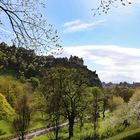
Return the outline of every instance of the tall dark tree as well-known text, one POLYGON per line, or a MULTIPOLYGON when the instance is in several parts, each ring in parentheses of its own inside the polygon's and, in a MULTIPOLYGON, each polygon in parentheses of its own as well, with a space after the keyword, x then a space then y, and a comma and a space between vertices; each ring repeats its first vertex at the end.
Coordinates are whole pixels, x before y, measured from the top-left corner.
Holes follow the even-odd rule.
POLYGON ((45 111, 48 115, 49 113, 50 118, 49 119, 55 128, 55 140, 59 140, 58 139, 59 130, 60 118, 62 114, 62 107, 61 92, 62 88, 61 90, 61 80, 62 80, 57 70, 59 69, 51 68, 53 69, 51 69, 46 72, 44 82, 43 93, 46 100, 45 99, 46 103, 46 107, 45 105, 46 108, 45 111))
MULTIPOLYGON (((46 93, 45 94, 55 93, 55 95, 53 94, 51 94, 55 96, 56 97, 52 99, 59 98, 57 105, 56 105, 57 107, 59 102, 59 108, 61 105, 62 110, 61 111, 61 116, 63 116, 68 120, 69 124, 69 139, 71 139, 72 138, 74 134, 73 133, 74 125, 77 117, 78 118, 81 114, 81 112, 83 112, 87 106, 87 105, 85 101, 86 97, 85 99, 86 94, 84 94, 84 89, 87 83, 86 72, 79 69, 72 68, 54 67, 55 68, 51 68, 50 72, 47 77, 45 81, 46 81, 46 84, 45 89, 46 93), (52 75, 53 73, 53 79, 55 80, 51 80, 52 85, 56 85, 54 86, 50 86, 52 87, 51 89, 48 83, 47 85, 47 79, 50 83, 50 78, 49 80, 48 76, 52 75), (56 88, 58 90, 55 92, 56 88)), ((56 110, 58 111, 59 109, 56 110)), ((57 113, 59 112, 55 112, 57 113)))

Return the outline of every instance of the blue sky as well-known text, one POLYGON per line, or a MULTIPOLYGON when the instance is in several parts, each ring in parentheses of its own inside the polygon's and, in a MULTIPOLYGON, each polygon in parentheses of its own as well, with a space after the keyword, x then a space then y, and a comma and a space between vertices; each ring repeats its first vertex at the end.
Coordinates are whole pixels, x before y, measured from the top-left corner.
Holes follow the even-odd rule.
POLYGON ((85 62, 89 69, 96 70, 101 80, 108 82, 110 81, 115 82, 126 81, 131 82, 135 81, 139 82, 140 80, 139 72, 140 66, 140 0, 133 0, 131 5, 127 5, 126 7, 121 6, 119 3, 117 4, 118 8, 112 7, 108 14, 103 14, 99 17, 98 15, 94 17, 91 11, 92 8, 96 8, 98 5, 97 0, 58 0, 60 1, 52 0, 48 0, 47 3, 46 15, 48 22, 52 23, 57 30, 60 35, 62 43, 64 50, 61 56, 77 55, 84 58, 85 62))
MULTIPOLYGON (((116 2, 117 8, 112 7, 108 13, 109 14, 105 14, 94 16, 90 9, 97 8, 99 0, 43 0, 47 3, 47 7, 43 13, 48 22, 49 23, 53 24, 54 28, 56 28, 61 39, 61 43, 64 49, 61 55, 56 57, 63 57, 72 55, 76 55, 83 58, 85 62, 89 69, 97 71, 99 77, 102 81, 111 82, 109 81, 115 82, 126 81, 131 82, 135 81, 140 82, 140 76, 139 72, 140 68, 140 0, 131 0, 132 4, 125 7, 116 2)), ((4 31, 4 29, 0 27, 0 31, 4 31)))

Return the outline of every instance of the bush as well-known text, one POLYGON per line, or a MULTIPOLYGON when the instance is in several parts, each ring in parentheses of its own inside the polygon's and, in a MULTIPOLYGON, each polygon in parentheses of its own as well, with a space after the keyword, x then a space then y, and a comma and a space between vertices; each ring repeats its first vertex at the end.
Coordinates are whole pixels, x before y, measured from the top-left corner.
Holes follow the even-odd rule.
POLYGON ((124 102, 123 98, 117 96, 113 96, 109 101, 109 107, 110 111, 114 111, 114 110, 118 108, 116 107, 118 107, 124 103, 124 102))
POLYGON ((40 82, 39 79, 35 77, 31 77, 29 81, 31 82, 33 89, 35 89, 40 86, 40 82))
POLYGON ((0 93, 0 119, 12 119, 14 117, 15 113, 14 109, 13 109, 7 101, 5 97, 0 93))
POLYGON ((117 88, 114 88, 113 92, 115 96, 120 96, 118 97, 124 98, 122 99, 126 102, 128 102, 134 93, 134 90, 133 89, 122 87, 124 88, 120 87, 115 87, 117 88))

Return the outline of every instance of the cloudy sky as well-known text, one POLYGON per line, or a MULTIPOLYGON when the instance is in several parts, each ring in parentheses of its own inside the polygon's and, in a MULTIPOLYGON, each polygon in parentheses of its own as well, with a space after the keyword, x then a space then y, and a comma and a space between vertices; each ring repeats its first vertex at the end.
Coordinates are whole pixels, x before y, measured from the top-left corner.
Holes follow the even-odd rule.
POLYGON ((112 7, 108 14, 103 14, 99 16, 93 16, 93 12, 91 12, 91 8, 96 8, 98 5, 98 0, 58 0, 60 1, 52 0, 48 0, 48 5, 46 13, 49 22, 53 23, 56 29, 57 28, 61 38, 62 43, 64 50, 61 56, 77 55, 84 58, 85 62, 89 69, 96 70, 101 80, 103 81, 110 82, 108 81, 117 82, 124 81, 131 82, 135 81, 140 82, 140 0, 131 0, 132 4, 124 7, 116 3, 117 8, 112 7))

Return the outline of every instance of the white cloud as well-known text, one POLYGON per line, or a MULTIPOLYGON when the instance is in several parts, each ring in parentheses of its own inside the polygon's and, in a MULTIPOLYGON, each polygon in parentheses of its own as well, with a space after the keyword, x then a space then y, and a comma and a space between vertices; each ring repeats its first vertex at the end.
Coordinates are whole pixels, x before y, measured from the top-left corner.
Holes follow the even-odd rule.
POLYGON ((80 23, 81 21, 78 19, 68 22, 64 23, 63 26, 63 27, 67 27, 75 25, 80 23))
POLYGON ((76 19, 76 20, 64 23, 62 26, 65 27, 64 32, 74 32, 83 30, 95 27, 96 26, 100 25, 100 24, 105 22, 105 20, 99 20, 94 22, 88 23, 89 22, 84 22, 78 19, 76 19))
POLYGON ((85 62, 92 61, 92 62, 89 67, 94 69, 92 70, 95 70, 96 69, 98 74, 102 81, 112 81, 116 82, 125 81, 131 82, 136 81, 140 81, 140 73, 139 75, 140 67, 140 49, 136 48, 125 48, 120 46, 114 45, 105 45, 107 46, 101 45, 91 45, 89 46, 75 46, 65 47, 64 49, 63 56, 68 56, 72 54, 73 55, 79 55, 77 56, 82 57, 87 61, 85 62))

